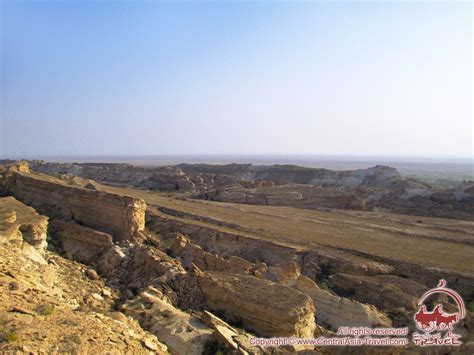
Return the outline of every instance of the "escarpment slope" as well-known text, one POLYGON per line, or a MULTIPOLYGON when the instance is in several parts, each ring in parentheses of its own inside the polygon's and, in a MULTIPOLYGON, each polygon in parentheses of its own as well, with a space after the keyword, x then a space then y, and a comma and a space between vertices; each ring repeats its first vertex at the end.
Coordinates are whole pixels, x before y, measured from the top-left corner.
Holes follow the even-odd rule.
POLYGON ((44 174, 17 171, 8 168, 3 174, 4 190, 20 200, 49 213, 62 218, 73 220, 77 223, 107 232, 112 233, 116 239, 131 239, 144 228, 144 214, 146 206, 144 200, 114 194, 70 186, 55 178, 44 174))
POLYGON ((203 270, 240 272, 279 281, 296 288, 315 298, 316 317, 320 323, 332 326, 343 324, 384 324, 386 314, 394 324, 402 325, 410 322, 410 317, 421 292, 436 285, 440 278, 445 278, 452 287, 462 294, 467 303, 474 298, 474 268, 468 261, 474 251, 473 246, 472 222, 431 218, 423 218, 385 213, 342 211, 308 211, 283 207, 267 207, 167 198, 150 192, 100 185, 100 189, 124 193, 147 199, 147 225, 150 230, 159 233, 161 240, 174 240, 176 234, 184 235, 195 244, 169 242, 172 253, 179 255, 185 267, 196 266, 203 270), (351 308, 352 312, 334 312, 332 308, 336 303, 339 310, 351 308), (341 280, 351 280, 351 287, 343 288, 341 280), (382 293, 383 305, 374 300, 382 293), (242 258, 251 264, 240 262, 238 258, 242 258), (302 278, 297 275, 306 276, 310 282, 302 278), (374 293, 370 296, 366 295, 369 290, 374 293), (342 314, 349 315, 341 320, 342 314), (325 289, 321 289, 318 285, 324 285, 325 289))
POLYGON ((164 193, 209 200, 256 205, 281 206, 288 206, 306 209, 316 209, 331 208, 355 210, 385 211, 413 215, 474 220, 474 197, 473 182, 465 181, 450 189, 435 187, 416 179, 402 176, 395 168, 383 165, 378 165, 364 169, 338 171, 318 168, 309 168, 292 165, 263 165, 241 164, 214 165, 208 164, 179 164, 174 166, 152 167, 143 167, 124 164, 84 163, 52 163, 41 161, 30 161, 32 170, 42 173, 52 174, 71 184, 94 185, 86 180, 91 179, 115 186, 143 188, 164 193))

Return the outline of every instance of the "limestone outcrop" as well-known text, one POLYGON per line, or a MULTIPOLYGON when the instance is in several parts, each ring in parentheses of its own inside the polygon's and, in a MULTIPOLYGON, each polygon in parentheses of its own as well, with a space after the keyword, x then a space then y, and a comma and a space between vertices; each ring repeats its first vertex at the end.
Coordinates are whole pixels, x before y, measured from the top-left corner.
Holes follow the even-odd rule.
POLYGON ((3 234, 3 241, 14 240, 17 242, 25 241, 41 254, 43 254, 47 246, 46 236, 47 238, 48 217, 40 215, 32 208, 23 204, 12 197, 6 197, 4 198, 0 198, 0 233, 3 234))
POLYGON ((146 203, 143 200, 114 194, 69 186, 60 180, 46 175, 21 172, 10 169, 4 172, 6 190, 18 199, 51 215, 68 220, 111 234, 115 240, 133 239, 137 232, 144 229, 146 203))
POLYGON ((246 328, 265 336, 285 336, 312 337, 316 328, 314 318, 314 308, 312 300, 307 296, 286 286, 251 276, 211 272, 204 272, 199 279, 199 284, 205 296, 208 309, 215 312, 224 314, 224 318, 230 321, 239 322, 246 328))
POLYGON ((198 267, 199 269, 207 271, 217 271, 235 273, 248 274, 253 267, 252 263, 244 259, 237 256, 231 256, 227 259, 217 255, 208 252, 198 245, 190 242, 182 235, 179 235, 172 246, 171 251, 172 255, 181 259, 183 266, 190 268, 194 265, 198 267))
POLYGON ((355 275, 379 275, 388 274, 394 271, 394 267, 384 263, 369 259, 352 255, 348 257, 347 253, 330 251, 314 250, 304 253, 302 260, 302 268, 305 274, 309 275, 313 278, 323 278, 327 275, 331 274, 340 273, 355 275))
POLYGON ((194 197, 214 201, 251 204, 256 205, 281 206, 288 206, 307 209, 330 208, 355 209, 365 209, 366 205, 363 196, 359 196, 353 191, 346 189, 335 187, 326 187, 298 184, 291 184, 268 187, 253 187, 249 188, 238 186, 216 189, 199 194, 194 197))
POLYGON ((74 178, 91 179, 107 183, 138 187, 155 190, 174 192, 185 192, 206 190, 206 189, 225 186, 238 183, 239 179, 232 176, 220 174, 214 174, 202 172, 185 174, 179 167, 164 166, 166 167, 139 167, 126 164, 90 163, 79 164, 63 163, 50 163, 42 161, 30 161, 31 166, 33 171, 49 174, 68 180, 73 180, 74 178))
POLYGON ((63 258, 56 254, 44 249, 48 219, 40 215, 32 208, 23 204, 12 197, 0 198, 0 353, 86 353, 90 354, 113 353, 153 353, 163 355, 168 354, 167 347, 158 341, 155 336, 143 330, 136 321, 113 309, 113 305, 118 301, 117 292, 106 286, 103 280, 88 278, 89 273, 77 262, 63 258))
POLYGON ((182 311, 176 308, 168 302, 163 293, 153 287, 149 287, 142 291, 138 296, 122 305, 122 311, 138 320, 140 324, 154 334, 161 340, 166 343, 172 353, 180 354, 201 355, 203 352, 205 342, 213 339, 213 331, 196 317, 182 311))
POLYGON ((333 186, 358 187, 363 186, 387 186, 387 187, 416 185, 416 181, 404 180, 396 169, 388 166, 379 165, 365 169, 336 171, 332 170, 317 168, 310 168, 287 164, 283 165, 276 164, 272 165, 235 164, 221 165, 199 164, 180 164, 176 166, 186 173, 202 173, 221 174, 238 177, 247 180, 272 181, 281 184, 287 184, 291 183, 300 184, 307 184, 333 186))
MULTIPOLYGON (((207 309, 225 313, 225 319, 237 322, 241 322, 244 327, 269 336, 285 335, 304 336, 310 336, 315 330, 313 303, 310 298, 296 290, 270 281, 256 278, 245 274, 253 264, 241 258, 231 256, 230 261, 220 258, 224 266, 216 273, 201 272, 193 261, 205 263, 204 258, 196 259, 202 249, 183 238, 177 238, 177 243, 186 241, 182 255, 186 255, 187 273, 177 260, 167 255, 158 249, 150 246, 137 246, 130 249, 130 257, 124 266, 126 273, 121 281, 133 290, 139 290, 146 286, 155 293, 159 293, 159 298, 173 307, 198 310, 207 309), (228 274, 224 272, 231 270, 241 274, 228 274)), ((139 293, 141 298, 150 296, 148 291, 139 293)), ((206 252, 208 261, 215 255, 206 252)), ((204 270, 208 270, 205 264, 200 264, 204 270)))
POLYGON ((237 256, 253 262, 262 261, 270 265, 279 264, 296 258, 297 249, 275 243, 265 240, 233 233, 229 233, 197 224, 183 222, 164 218, 151 212, 147 211, 147 226, 155 232, 160 234, 166 239, 175 239, 177 233, 185 235, 190 240, 207 251, 225 258, 229 258, 232 256, 237 256))
POLYGON ((159 284, 167 284, 173 280, 176 276, 187 273, 186 272, 179 262, 162 251, 153 247, 140 245, 132 249, 130 260, 126 268, 126 273, 123 280, 128 284, 130 288, 138 290, 155 281, 159 284))
POLYGON ((55 236, 61 244, 62 249, 74 259, 86 264, 91 264, 97 261, 107 250, 113 246, 112 236, 106 233, 100 232, 91 228, 85 227, 72 222, 67 222, 58 220, 52 223, 52 228, 55 232, 55 236))
MULTIPOLYGON (((196 198, 227 202, 277 206, 290 206, 307 209, 334 208, 365 210, 375 210, 382 208, 397 213, 472 220, 474 209, 472 182, 467 182, 458 187, 453 186, 449 189, 432 186, 419 180, 402 176, 394 167, 379 165, 364 169, 338 171, 325 169, 304 167, 293 165, 262 165, 240 164, 215 165, 203 164, 180 164, 175 166, 143 167, 124 164, 90 163, 79 164, 73 163, 50 163, 42 161, 30 161, 31 170, 54 175, 68 182, 87 188, 95 188, 94 183, 87 183, 88 178, 108 184, 137 187, 160 191, 193 193, 196 198)), ((8 164, 13 161, 4 161, 8 164)))
MULTIPOLYGON (((298 265, 294 260, 272 266, 269 266, 262 262, 256 264, 239 257, 224 258, 206 251, 198 245, 194 244, 182 235, 178 235, 172 245, 170 251, 173 256, 179 257, 185 267, 189 268, 194 265, 205 271, 217 271, 238 274, 253 275, 261 279, 265 279, 285 285, 302 292, 312 298, 316 311, 316 318, 319 324, 323 324, 335 329, 341 326, 365 326, 369 327, 380 326, 390 326, 391 322, 388 317, 372 306, 335 295, 332 291, 322 289, 313 281, 302 274, 298 265)), ((370 267, 351 268, 360 275, 362 269, 367 272, 372 270, 389 271, 388 266, 373 262, 370 267)), ((347 266, 342 269, 347 270, 347 266)))
POLYGON ((389 311, 394 311, 401 308, 407 311, 412 311, 416 309, 420 295, 427 291, 427 287, 417 282, 392 275, 361 276, 344 274, 337 274, 330 277, 330 281, 334 286, 334 288, 344 293, 351 295, 360 301, 376 305, 378 308, 389 311))

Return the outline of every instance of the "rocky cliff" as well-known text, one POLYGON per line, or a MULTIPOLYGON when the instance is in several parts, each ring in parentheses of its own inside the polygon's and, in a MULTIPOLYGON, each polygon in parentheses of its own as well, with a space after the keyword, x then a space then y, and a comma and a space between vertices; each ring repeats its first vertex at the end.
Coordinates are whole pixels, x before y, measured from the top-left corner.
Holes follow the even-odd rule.
MULTIPOLYGON (((227 259, 204 250, 202 247, 191 242, 182 235, 178 235, 170 250, 172 255, 178 257, 186 268, 190 269, 195 265, 202 270, 247 275, 251 275, 287 286, 302 292, 310 297, 317 308, 315 313, 318 323, 336 329, 341 326, 387 326, 391 324, 390 320, 374 307, 336 295, 328 290, 321 289, 313 280, 301 274, 301 270, 296 262, 287 260, 273 266, 269 266, 263 262, 253 263, 238 256, 231 256, 227 259)), ((264 292, 269 298, 272 294, 268 289, 264 292)), ((259 292, 266 288, 259 286, 259 292)), ((272 248, 269 244, 265 249, 272 248)), ((254 314, 262 313, 255 310, 254 314)))
POLYGON ((305 338, 313 337, 315 331, 314 308, 313 302, 309 297, 302 293, 280 284, 250 276, 221 273, 209 272, 203 274, 198 280, 206 299, 206 305, 211 310, 224 314, 226 319, 243 324, 246 328, 254 331, 261 335, 270 337, 275 336, 293 336, 305 338))
POLYGON ((114 239, 118 240, 131 239, 135 237, 137 232, 143 230, 146 205, 144 201, 139 199, 91 190, 68 186, 61 181, 50 176, 34 173, 15 171, 10 170, 4 171, 4 184, 6 191, 20 200, 45 212, 52 216, 74 221, 78 223, 113 235, 114 239))
POLYGON ((307 209, 335 208, 342 209, 375 210, 385 210, 397 213, 472 220, 474 213, 474 201, 471 183, 467 182, 455 189, 442 189, 433 187, 419 180, 403 177, 395 168, 379 165, 365 169, 339 171, 290 165, 263 165, 241 164, 214 165, 206 164, 180 164, 175 166, 153 167, 143 167, 121 164, 89 163, 85 164, 67 163, 49 163, 42 161, 32 161, 29 163, 34 171, 53 175, 72 185, 94 189, 94 184, 90 179, 113 185, 130 186, 170 193, 184 194, 188 196, 192 194, 195 198, 226 202, 233 202, 258 205, 289 206, 307 209))

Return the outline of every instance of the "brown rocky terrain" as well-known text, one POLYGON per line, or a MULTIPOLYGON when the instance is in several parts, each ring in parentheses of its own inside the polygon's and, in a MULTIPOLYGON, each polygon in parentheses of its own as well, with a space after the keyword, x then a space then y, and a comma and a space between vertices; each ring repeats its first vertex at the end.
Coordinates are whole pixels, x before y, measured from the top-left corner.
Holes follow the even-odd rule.
POLYGON ((159 342, 154 335, 143 330, 135 320, 114 309, 114 305, 118 298, 117 292, 106 286, 104 280, 97 277, 90 277, 93 272, 81 264, 61 257, 56 254, 37 247, 39 239, 45 244, 48 219, 38 214, 31 208, 10 197, 0 198, 0 294, 2 295, 0 305, 0 352, 21 352, 50 353, 54 352, 67 353, 102 353, 113 349, 117 352, 148 353, 167 353, 167 347, 159 342), (30 241, 33 235, 35 242, 30 241))
MULTIPOLYGON (((220 353, 270 353, 276 349, 250 346, 252 336, 286 336, 309 337, 329 334, 340 326, 413 326, 412 318, 418 298, 442 278, 462 295, 468 305, 474 300, 474 267, 470 261, 474 252, 474 222, 351 210, 318 211, 284 206, 267 206, 169 198, 149 190, 126 186, 123 168, 109 167, 124 179, 120 186, 100 183, 79 174, 75 178, 31 172, 27 164, 15 164, 4 167, 0 174, 0 190, 5 197, 0 199, 1 294, 10 296, 0 302, 1 350, 85 352, 150 352, 183 354, 220 353)), ((470 352, 474 338, 473 314, 469 314, 456 330, 463 335, 464 347, 450 351, 470 352)), ((278 347, 279 352, 331 352, 336 349, 307 347, 278 347)), ((409 349, 360 349, 358 353, 398 353, 409 349)), ((234 170, 239 179, 248 178, 246 168, 235 165, 224 168, 234 170)), ((383 180, 394 178, 393 171, 382 176, 383 180)), ((105 166, 98 164, 100 172, 105 166)), ((213 174, 207 171, 197 174, 213 174)))
POLYGON ((180 164, 175 166, 153 167, 141 167, 123 164, 85 163, 50 163, 42 161, 30 161, 31 170, 56 176, 67 184, 93 189, 95 180, 111 185, 128 187, 128 186, 187 196, 191 195, 195 198, 215 201, 274 206, 288 206, 306 209, 315 209, 330 208, 379 211, 386 211, 404 214, 474 220, 474 186, 472 182, 466 182, 455 188, 448 189, 436 188, 416 179, 403 177, 397 170, 388 166, 379 165, 366 169, 336 171, 326 169, 306 168, 293 165, 270 165, 235 164, 219 165, 197 164, 180 164))

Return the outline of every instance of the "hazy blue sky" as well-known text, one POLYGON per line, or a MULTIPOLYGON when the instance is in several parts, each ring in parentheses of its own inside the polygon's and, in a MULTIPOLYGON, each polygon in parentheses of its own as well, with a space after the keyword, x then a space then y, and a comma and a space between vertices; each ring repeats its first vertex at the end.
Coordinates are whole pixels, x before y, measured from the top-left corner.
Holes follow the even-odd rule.
POLYGON ((329 154, 423 156, 473 156, 472 74, 473 10, 470 2, 292 2, 209 2, 17 1, 1 0, 1 85, 0 156, 32 155, 195 154, 329 154))

